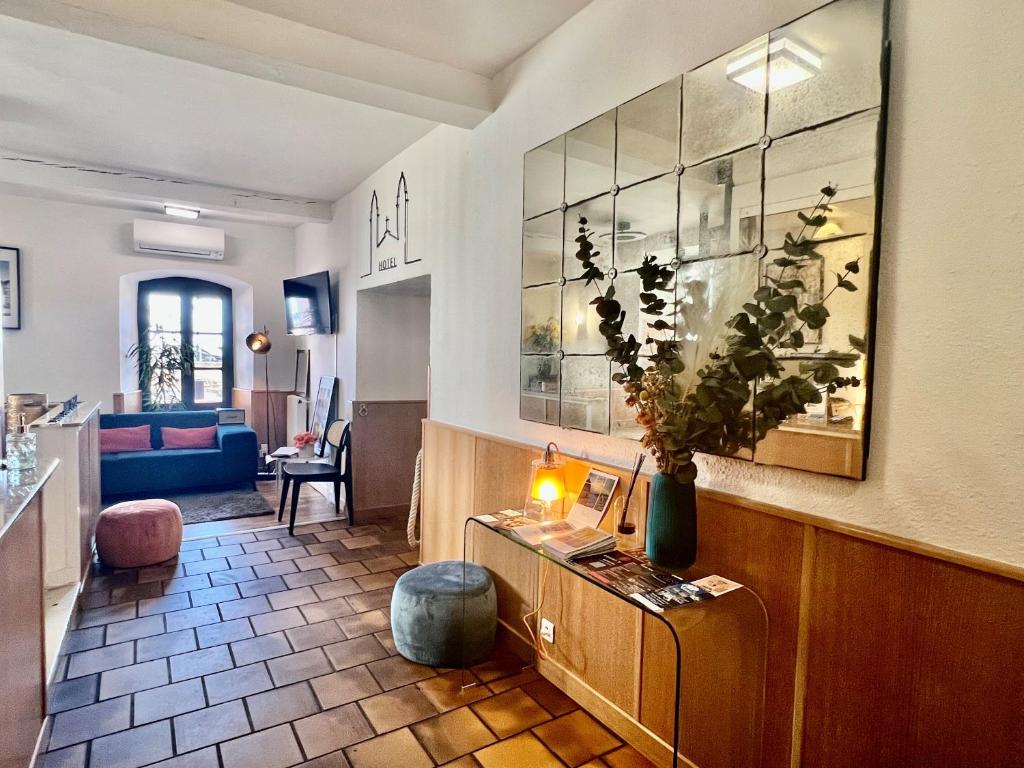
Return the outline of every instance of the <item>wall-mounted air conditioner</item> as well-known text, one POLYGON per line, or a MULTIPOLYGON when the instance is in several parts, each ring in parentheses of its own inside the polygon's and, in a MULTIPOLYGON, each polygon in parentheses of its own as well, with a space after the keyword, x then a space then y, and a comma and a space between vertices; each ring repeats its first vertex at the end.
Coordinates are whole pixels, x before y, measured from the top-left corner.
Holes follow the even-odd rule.
POLYGON ((142 219, 135 219, 133 223, 133 242, 135 251, 148 254, 210 260, 224 260, 225 234, 221 229, 172 222, 142 219))

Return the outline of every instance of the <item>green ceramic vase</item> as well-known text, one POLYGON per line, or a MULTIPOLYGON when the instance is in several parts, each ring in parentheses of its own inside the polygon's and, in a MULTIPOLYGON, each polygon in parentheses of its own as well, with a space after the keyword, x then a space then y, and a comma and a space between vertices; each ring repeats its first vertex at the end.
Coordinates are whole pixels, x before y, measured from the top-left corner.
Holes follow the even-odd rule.
POLYGON ((652 480, 646 528, 646 553, 651 562, 660 566, 672 568, 688 568, 696 562, 697 548, 697 518, 695 484, 691 482, 680 482, 673 476, 658 472, 652 480))

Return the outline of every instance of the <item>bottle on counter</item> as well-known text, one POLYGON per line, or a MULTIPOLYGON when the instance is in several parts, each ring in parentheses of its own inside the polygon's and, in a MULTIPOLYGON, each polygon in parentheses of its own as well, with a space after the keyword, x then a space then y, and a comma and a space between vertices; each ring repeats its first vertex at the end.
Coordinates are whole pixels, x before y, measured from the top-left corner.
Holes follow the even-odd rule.
POLYGON ((30 431, 26 418, 23 414, 16 432, 7 437, 7 450, 6 465, 9 470, 22 470, 35 468, 37 463, 37 436, 30 431))

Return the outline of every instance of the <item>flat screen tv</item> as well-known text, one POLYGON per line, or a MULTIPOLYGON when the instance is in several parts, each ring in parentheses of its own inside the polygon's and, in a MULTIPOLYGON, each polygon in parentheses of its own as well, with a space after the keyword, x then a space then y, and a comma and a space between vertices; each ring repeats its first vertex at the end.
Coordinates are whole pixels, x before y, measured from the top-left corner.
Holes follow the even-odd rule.
POLYGON ((283 280, 287 330, 288 335, 322 335, 335 333, 335 309, 328 271, 324 271, 304 276, 283 280))

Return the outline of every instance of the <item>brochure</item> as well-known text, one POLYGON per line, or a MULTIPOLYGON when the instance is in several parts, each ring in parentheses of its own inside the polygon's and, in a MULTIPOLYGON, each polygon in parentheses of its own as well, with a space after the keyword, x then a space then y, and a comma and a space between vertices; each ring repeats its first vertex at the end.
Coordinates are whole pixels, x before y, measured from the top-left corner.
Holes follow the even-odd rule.
POLYGON ((598 528, 610 505, 613 494, 618 483, 618 477, 591 468, 581 489, 576 501, 566 519, 573 524, 574 528, 581 528, 585 527, 598 528))

